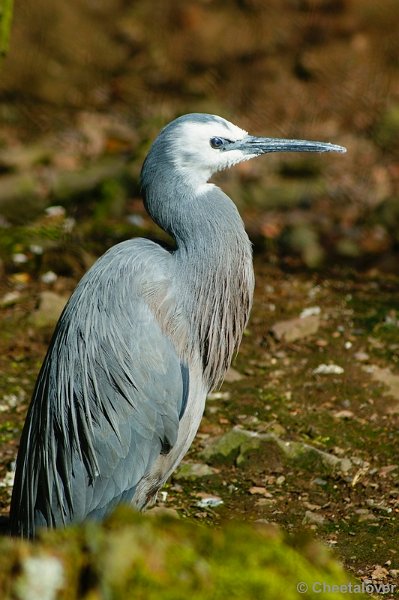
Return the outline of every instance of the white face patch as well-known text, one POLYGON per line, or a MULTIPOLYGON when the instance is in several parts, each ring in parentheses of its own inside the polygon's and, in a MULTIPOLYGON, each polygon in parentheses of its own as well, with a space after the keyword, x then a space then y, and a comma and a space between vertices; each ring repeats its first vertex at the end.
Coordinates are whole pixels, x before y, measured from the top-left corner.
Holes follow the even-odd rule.
POLYGON ((173 161, 179 170, 189 170, 191 179, 196 179, 196 183, 204 183, 216 172, 232 166, 244 160, 253 157, 237 149, 223 151, 211 147, 210 139, 218 137, 234 141, 243 139, 248 133, 221 117, 215 117, 215 121, 203 122, 187 121, 182 123, 176 131, 173 143, 174 151, 173 161))

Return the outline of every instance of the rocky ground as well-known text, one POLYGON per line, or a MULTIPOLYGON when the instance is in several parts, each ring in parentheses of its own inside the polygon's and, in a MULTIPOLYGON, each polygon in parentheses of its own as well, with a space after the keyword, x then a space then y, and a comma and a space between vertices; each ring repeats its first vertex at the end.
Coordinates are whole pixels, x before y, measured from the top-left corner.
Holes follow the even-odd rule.
MULTIPOLYGON (((312 275, 290 265, 268 266, 261 255, 255 261, 257 276, 256 298, 252 317, 239 354, 221 389, 210 395, 198 436, 183 464, 160 495, 159 505, 177 510, 181 517, 218 525, 230 519, 276 523, 289 532, 308 530, 325 542, 354 574, 362 580, 396 583, 399 572, 398 554, 399 474, 397 435, 399 420, 399 379, 396 366, 399 359, 399 279, 394 276, 382 276, 377 272, 359 274, 352 271, 312 275)), ((74 283, 73 279, 47 275, 42 281, 30 280, 29 273, 21 271, 1 291, 2 317, 1 380, 3 392, 0 408, 1 456, 1 495, 2 513, 7 514, 12 482, 12 465, 31 390, 55 320, 74 283)))
POLYGON ((399 508, 397 435, 399 412, 399 379, 394 369, 399 358, 398 319, 398 280, 348 273, 345 281, 332 275, 317 277, 266 267, 258 262, 257 299, 248 332, 235 366, 222 390, 212 395, 194 448, 187 459, 211 466, 215 471, 190 474, 189 465, 184 465, 175 477, 170 492, 173 502, 187 502, 187 482, 195 481, 190 493, 193 506, 184 506, 184 511, 199 518, 216 520, 234 517, 274 521, 291 531, 309 527, 334 550, 359 577, 384 577, 396 581, 398 574, 398 514, 399 508), (196 508, 196 497, 203 498, 204 492, 217 495, 224 502, 205 514, 196 508))

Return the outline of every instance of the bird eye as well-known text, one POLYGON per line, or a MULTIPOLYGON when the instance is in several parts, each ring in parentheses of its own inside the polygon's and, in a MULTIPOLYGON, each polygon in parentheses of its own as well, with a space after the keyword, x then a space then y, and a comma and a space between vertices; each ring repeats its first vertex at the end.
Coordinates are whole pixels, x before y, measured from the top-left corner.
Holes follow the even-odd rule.
POLYGON ((210 139, 210 143, 211 147, 215 149, 219 149, 222 145, 223 147, 224 142, 223 138, 218 137, 214 137, 210 139))

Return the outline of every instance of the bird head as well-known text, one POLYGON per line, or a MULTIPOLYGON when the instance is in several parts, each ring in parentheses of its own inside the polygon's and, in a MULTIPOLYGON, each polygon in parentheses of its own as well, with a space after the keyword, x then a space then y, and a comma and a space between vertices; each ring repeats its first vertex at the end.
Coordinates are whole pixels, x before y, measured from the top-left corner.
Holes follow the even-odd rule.
POLYGON ((190 175, 191 180, 195 179, 198 183, 205 183, 216 172, 263 154, 274 152, 347 152, 344 147, 328 143, 313 141, 285 139, 252 136, 242 129, 228 121, 218 116, 199 113, 194 113, 177 118, 165 127, 160 134, 157 141, 162 142, 163 150, 167 152, 174 167, 180 172, 185 172, 190 175))

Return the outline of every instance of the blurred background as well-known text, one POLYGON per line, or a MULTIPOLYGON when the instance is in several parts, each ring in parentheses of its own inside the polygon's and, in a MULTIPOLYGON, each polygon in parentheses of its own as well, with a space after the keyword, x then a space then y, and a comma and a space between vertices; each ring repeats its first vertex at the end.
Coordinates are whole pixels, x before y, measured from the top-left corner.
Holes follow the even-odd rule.
POLYGON ((140 0, 71 0, 62 3, 49 0, 26 0, 16 3, 9 56, 2 62, 0 77, 0 257, 5 275, 29 278, 49 272, 69 276, 79 275, 101 251, 121 239, 157 231, 145 214, 139 196, 139 171, 148 146, 164 123, 185 112, 207 112, 219 114, 255 134, 316 139, 347 145, 346 156, 274 155, 246 163, 217 179, 238 205, 258 254, 265 254, 265 260, 316 269, 343 264, 363 268, 397 272, 399 244, 399 17, 397 0, 377 3, 373 0, 140 0))

